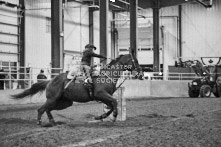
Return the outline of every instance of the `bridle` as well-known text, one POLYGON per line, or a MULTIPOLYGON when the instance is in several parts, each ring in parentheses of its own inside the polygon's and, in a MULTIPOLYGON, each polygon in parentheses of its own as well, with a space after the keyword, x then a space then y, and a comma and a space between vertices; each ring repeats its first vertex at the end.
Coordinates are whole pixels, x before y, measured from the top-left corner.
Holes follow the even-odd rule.
MULTIPOLYGON (((136 71, 137 69, 137 65, 136 67, 135 61, 132 54, 130 52, 131 59, 127 59, 129 60, 127 62, 131 60, 132 60, 132 64, 134 65, 136 71)), ((127 78, 123 78, 125 79, 120 83, 118 87, 116 87, 116 90, 121 87, 121 86, 125 81, 127 78)))
MULTIPOLYGON (((136 71, 137 69, 137 67, 135 63, 135 60, 132 54, 130 53, 131 58, 130 59, 129 58, 127 62, 131 60, 133 65, 136 71)), ((125 79, 119 84, 119 87, 118 85, 114 91, 116 91, 120 86, 121 88, 121 86, 125 81, 127 78, 123 78, 125 79)), ((113 82, 111 83, 114 83, 111 77, 110 77, 105 73, 104 75, 109 79, 113 82)), ((120 61, 116 61, 118 62, 124 65, 124 63, 120 61)), ((107 59, 105 59, 100 62, 103 62, 105 60, 107 59)), ((112 60, 113 60, 113 59, 112 58, 112 60)))

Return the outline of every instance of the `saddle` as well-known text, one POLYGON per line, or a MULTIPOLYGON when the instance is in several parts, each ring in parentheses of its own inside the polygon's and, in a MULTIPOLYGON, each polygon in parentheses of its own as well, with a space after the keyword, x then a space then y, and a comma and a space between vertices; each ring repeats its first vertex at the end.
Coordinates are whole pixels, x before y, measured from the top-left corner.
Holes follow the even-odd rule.
MULTIPOLYGON (((85 88, 85 90, 86 88, 92 100, 93 98, 93 84, 92 80, 90 83, 89 81, 82 71, 78 71, 80 72, 74 73, 77 75, 71 75, 74 77, 70 78, 66 77, 70 80, 66 83, 68 84, 65 84, 65 88, 63 89, 65 89, 71 84, 69 83, 75 82, 80 80, 84 82, 81 82, 85 88)), ((100 65, 93 65, 95 66, 91 66, 91 72, 90 70, 91 77, 95 77, 99 75, 100 71, 100 65)))
POLYGON ((92 100, 93 98, 93 83, 92 83, 87 80, 88 78, 85 76, 81 74, 80 74, 74 78, 70 79, 69 78, 65 85, 64 89, 67 89, 69 85, 73 82, 77 82, 82 83, 83 87, 87 90, 92 100))

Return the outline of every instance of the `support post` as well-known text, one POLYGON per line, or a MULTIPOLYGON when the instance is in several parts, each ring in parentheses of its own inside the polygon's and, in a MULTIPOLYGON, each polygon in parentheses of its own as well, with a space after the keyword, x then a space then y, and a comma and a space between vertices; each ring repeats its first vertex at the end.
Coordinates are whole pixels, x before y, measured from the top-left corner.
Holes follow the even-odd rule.
POLYGON ((64 43, 63 19, 63 11, 62 7, 63 3, 63 0, 51 0, 51 60, 52 68, 54 68, 54 70, 52 70, 52 74, 56 74, 60 73, 60 68, 63 68, 63 57, 64 43))
POLYGON ((90 44, 94 44, 94 34, 93 25, 94 27, 93 22, 93 14, 94 8, 89 7, 89 42, 90 44))
POLYGON ((138 31, 137 23, 137 14, 138 0, 130 0, 130 53, 132 53, 136 58, 137 56, 137 41, 138 36, 137 33, 138 35, 137 31, 138 33, 137 29, 138 31))
POLYGON ((153 12, 153 54, 154 58, 153 65, 153 71, 156 72, 160 72, 160 66, 159 51, 159 8, 160 10, 159 5, 159 0, 157 0, 152 3, 154 3, 153 12))
MULTIPOLYGON (((115 57, 116 53, 116 33, 115 35, 116 32, 115 21, 111 21, 111 57, 113 60, 116 56, 115 57)), ((112 19, 115 20, 115 12, 112 12, 112 19)))
MULTIPOLYGON (((19 37, 19 41, 18 39, 19 45, 19 66, 21 67, 23 67, 19 69, 20 73, 19 77, 20 79, 24 79, 25 75, 24 76, 25 72, 25 68, 24 70, 25 64, 25 1, 23 0, 19 0, 19 2, 20 8, 17 9, 21 9, 19 11, 19 15, 22 17, 19 17, 19 22, 18 22, 19 24, 20 22, 18 31, 19 37)), ((20 81, 21 88, 24 88, 24 82, 22 81, 20 81)))
POLYGON ((108 40, 108 13, 109 5, 109 1, 105 0, 100 0, 100 54, 104 56, 107 56, 108 40))
POLYGON ((178 9, 179 13, 178 21, 178 25, 179 31, 178 29, 179 35, 179 56, 181 60, 182 56, 182 5, 179 5, 179 9, 178 7, 179 11, 178 9))

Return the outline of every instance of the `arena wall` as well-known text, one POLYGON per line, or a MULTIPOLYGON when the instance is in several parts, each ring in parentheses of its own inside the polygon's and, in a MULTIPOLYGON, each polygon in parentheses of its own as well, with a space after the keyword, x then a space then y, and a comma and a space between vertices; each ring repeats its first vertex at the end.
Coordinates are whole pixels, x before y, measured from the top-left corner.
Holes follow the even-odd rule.
MULTIPOLYGON (((26 0, 25 2, 25 6, 27 10, 25 12, 25 66, 28 67, 44 68, 48 68, 52 65, 50 65, 51 61, 51 30, 48 28, 52 25, 50 25, 51 11, 50 6, 51 8, 50 1, 50 0, 41 1, 37 0, 26 0), (49 19, 48 21, 46 20, 49 19)), ((31 71, 33 75, 32 77, 36 82, 37 75, 40 71, 40 69, 34 69, 31 71)))
POLYGON ((198 3, 194 4, 189 3, 182 5, 182 40, 183 56, 184 60, 192 59, 190 58, 191 56, 194 60, 197 57, 216 57, 221 55, 221 51, 220 48, 221 44, 220 40, 221 36, 221 30, 220 26, 221 22, 221 1, 219 0, 213 0, 213 6, 210 8, 206 8, 198 3))

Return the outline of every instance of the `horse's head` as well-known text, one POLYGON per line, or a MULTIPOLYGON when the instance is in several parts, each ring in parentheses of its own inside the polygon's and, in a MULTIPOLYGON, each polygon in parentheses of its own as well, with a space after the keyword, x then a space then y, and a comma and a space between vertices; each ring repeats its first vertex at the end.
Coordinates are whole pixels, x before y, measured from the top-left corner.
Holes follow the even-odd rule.
POLYGON ((140 66, 138 61, 136 57, 132 54, 127 54, 122 56, 121 56, 119 60, 119 62, 120 62, 126 67, 123 69, 131 71, 135 74, 134 75, 135 77, 141 79, 142 79, 143 75, 141 66, 140 66), (136 71, 136 73, 135 73, 132 71, 136 71))

